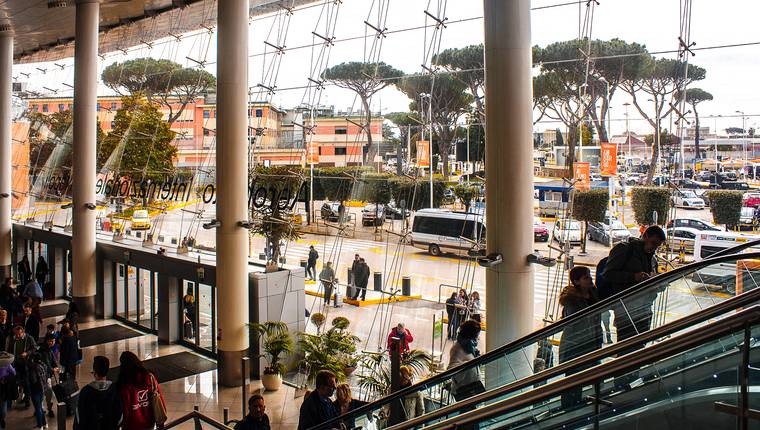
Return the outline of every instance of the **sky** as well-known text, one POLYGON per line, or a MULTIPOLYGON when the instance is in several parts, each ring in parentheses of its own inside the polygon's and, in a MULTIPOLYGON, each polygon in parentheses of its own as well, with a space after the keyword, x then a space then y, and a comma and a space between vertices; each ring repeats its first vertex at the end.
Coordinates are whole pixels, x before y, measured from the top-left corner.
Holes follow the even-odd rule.
MULTIPOLYGON (((423 72, 422 63, 429 63, 429 50, 434 33, 432 29, 408 30, 431 24, 432 20, 423 12, 427 9, 433 15, 447 17, 447 26, 440 31, 440 49, 483 43, 482 0, 343 0, 334 28, 335 44, 330 51, 328 66, 347 61, 362 61, 368 58, 383 61, 407 73, 423 72), (376 26, 383 22, 389 33, 378 42, 365 20, 376 26)), ((328 86, 320 97, 308 95, 303 88, 312 72, 321 68, 312 58, 320 56, 321 46, 309 47, 317 39, 312 32, 324 35, 330 32, 326 24, 325 7, 318 6, 295 11, 287 25, 284 16, 257 18, 252 22, 249 37, 249 82, 256 92, 258 83, 275 84, 278 89, 274 94, 256 93, 251 98, 267 98, 286 109, 308 101, 335 106, 339 111, 360 106, 350 91, 328 86), (288 49, 278 57, 265 42, 288 49)), ((706 79, 693 85, 712 93, 715 99, 700 105, 703 126, 723 128, 742 125, 740 110, 747 114, 747 127, 760 125, 760 111, 757 107, 757 78, 760 74, 760 45, 698 51, 689 61, 708 70, 706 79), (708 117, 722 115, 716 120, 708 117)), ((651 51, 670 51, 678 48, 680 0, 601 0, 594 10, 592 37, 596 39, 618 38, 643 44, 651 51)), ((692 0, 691 40, 699 47, 755 42, 760 42, 760 31, 756 23, 760 5, 756 0, 692 0)), ((215 73, 215 35, 199 32, 183 39, 130 50, 126 55, 120 52, 106 55, 101 67, 117 61, 144 56, 172 59, 187 66, 197 65, 191 59, 208 61, 204 68, 215 73)), ((579 9, 577 4, 533 10, 532 15, 532 44, 541 46, 578 37, 579 9)), ((70 95, 72 90, 63 83, 73 84, 73 68, 37 64, 14 66, 14 75, 29 82, 29 87, 46 94, 55 89, 59 96, 70 95), (20 72, 31 73, 28 79, 20 72), (47 70, 44 74, 37 67, 47 70)), ((407 110, 409 99, 392 86, 377 94, 372 101, 372 110, 384 113, 407 110)), ((629 97, 619 91, 613 99, 610 116, 613 135, 625 131, 624 106, 629 97)), ((650 133, 649 127, 631 107, 629 126, 632 131, 650 133)), ((568 0, 533 0, 533 8, 564 3, 568 0)), ((543 121, 533 127, 538 131, 558 127, 557 123, 543 121)), ((72 59, 56 62, 65 66, 72 64, 72 59)), ((659 56, 676 58, 675 52, 659 56)), ((108 90, 101 86, 100 94, 109 94, 108 90)), ((585 2, 579 10, 585 14, 585 2)))

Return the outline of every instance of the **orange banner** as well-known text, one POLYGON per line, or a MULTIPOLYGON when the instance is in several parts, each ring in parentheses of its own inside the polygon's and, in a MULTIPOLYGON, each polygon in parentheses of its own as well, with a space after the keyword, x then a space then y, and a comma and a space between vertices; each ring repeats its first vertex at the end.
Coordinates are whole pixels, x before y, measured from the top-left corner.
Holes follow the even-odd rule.
POLYGON ((574 165, 574 177, 576 181, 575 188, 581 190, 590 190, 590 164, 587 162, 575 162, 574 165))
POLYGON ((422 140, 417 142, 417 163, 419 167, 430 167, 430 145, 429 141, 422 140))
POLYGON ((613 143, 601 143, 601 167, 600 165, 601 176, 616 176, 617 172, 617 144, 613 143))
POLYGON ((306 147, 308 147, 307 152, 307 164, 319 164, 319 147, 318 143, 311 143, 306 147))

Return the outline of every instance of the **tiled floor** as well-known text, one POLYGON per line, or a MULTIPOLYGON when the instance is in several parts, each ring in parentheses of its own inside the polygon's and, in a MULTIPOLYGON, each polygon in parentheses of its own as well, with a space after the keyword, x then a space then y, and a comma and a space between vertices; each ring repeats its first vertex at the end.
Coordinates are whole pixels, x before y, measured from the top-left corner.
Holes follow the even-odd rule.
MULTIPOLYGON (((365 342, 360 349, 373 351, 384 344, 388 328, 402 321, 415 333, 419 333, 412 346, 430 351, 433 340, 429 335, 432 330, 431 323, 433 314, 440 316, 443 306, 425 301, 406 302, 384 307, 373 306, 360 308, 346 305, 340 308, 320 309, 320 302, 316 301, 312 309, 312 298, 307 295, 307 307, 314 311, 326 311, 329 321, 337 315, 347 316, 352 323, 351 330, 365 342)), ((242 393, 240 388, 218 388, 216 370, 164 383, 160 386, 167 401, 170 421, 190 412, 196 404, 201 412, 221 422, 224 408, 229 408, 231 419, 241 418, 242 412, 242 393)), ((93 356, 103 355, 109 358, 113 366, 118 365, 118 357, 122 351, 129 350, 145 359, 186 351, 184 347, 177 345, 159 345, 156 336, 145 335, 128 339, 84 348, 84 363, 80 368, 78 382, 81 388, 92 379, 89 372, 93 356)), ((295 398, 295 389, 284 385, 278 392, 263 392, 273 429, 295 429, 297 425, 301 398, 295 398)), ((15 409, 8 413, 7 429, 20 430, 35 428, 32 408, 27 410, 15 409)), ((95 328, 116 323, 110 320, 80 324, 80 329, 95 328)), ((260 381, 252 381, 249 392, 261 390, 260 381)), ((188 422, 178 428, 194 429, 194 424, 188 422)), ((50 429, 56 428, 56 418, 49 421, 50 429)), ((62 317, 45 319, 45 324, 57 321, 62 317)), ((435 339, 436 350, 440 351, 440 339, 435 339)), ((67 419, 67 429, 72 427, 72 418, 67 419)), ((444 343, 444 351, 450 346, 444 343)))

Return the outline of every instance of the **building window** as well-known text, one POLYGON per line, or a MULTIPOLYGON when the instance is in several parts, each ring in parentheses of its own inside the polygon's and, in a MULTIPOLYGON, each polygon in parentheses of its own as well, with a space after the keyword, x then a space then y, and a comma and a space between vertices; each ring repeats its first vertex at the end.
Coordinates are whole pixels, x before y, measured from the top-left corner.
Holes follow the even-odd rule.
POLYGON ((334 132, 337 135, 346 135, 347 133, 347 127, 342 127, 336 126, 334 132))
POLYGON ((49 110, 48 104, 42 104, 42 112, 48 112, 49 110))
POLYGON ((31 104, 31 110, 35 112, 38 112, 38 108, 39 109, 37 104, 33 104, 32 106, 31 104))
POLYGON ((98 102, 96 105, 96 111, 100 111, 101 106, 100 105, 98 102))
POLYGON ((255 111, 255 115, 258 119, 259 118, 263 117, 263 110, 261 109, 256 109, 255 111))
POLYGON ((204 110, 203 113, 203 118, 206 119, 210 118, 210 111, 208 110, 204 110))
POLYGON ((117 108, 117 104, 116 102, 112 102, 111 105, 111 110, 116 110, 117 108))
POLYGON ((346 155, 347 153, 347 148, 345 147, 336 147, 335 150, 335 155, 346 155))
POLYGON ((72 110, 73 109, 73 105, 74 104, 70 103, 68 105, 68 110, 72 110))
POLYGON ((63 104, 59 104, 58 107, 58 111, 60 112, 65 111, 65 105, 63 104))
POLYGON ((318 155, 322 155, 322 148, 320 145, 318 148, 318 155))

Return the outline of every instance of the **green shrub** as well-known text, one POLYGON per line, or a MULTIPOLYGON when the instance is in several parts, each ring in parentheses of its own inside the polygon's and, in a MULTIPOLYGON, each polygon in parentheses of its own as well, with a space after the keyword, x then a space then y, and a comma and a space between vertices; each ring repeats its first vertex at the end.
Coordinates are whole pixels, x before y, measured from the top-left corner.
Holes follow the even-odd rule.
POLYGON ((453 188, 454 195, 462 202, 468 211, 473 199, 477 197, 479 192, 479 187, 463 184, 456 184, 453 188))
MULTIPOLYGON (((420 178, 416 180, 403 177, 395 177, 391 178, 392 187, 395 191, 394 200, 399 205, 402 200, 406 201, 406 206, 408 209, 417 210, 430 207, 430 186, 428 178, 420 178)), ((447 187, 446 182, 434 178, 433 185, 433 201, 434 207, 440 207, 447 187)))
POLYGON ((707 194, 712 215, 715 223, 725 225, 733 225, 738 224, 742 205, 743 193, 737 190, 710 190, 707 194))
POLYGON ((360 195, 362 200, 372 203, 381 204, 387 204, 391 199, 395 187, 390 179, 396 175, 369 173, 363 176, 357 184, 361 189, 360 195))
POLYGON ((634 187, 632 190, 632 206, 636 222, 640 225, 666 224, 670 200, 670 192, 667 188, 651 187, 634 187), (655 211, 657 214, 657 220, 656 224, 652 215, 655 211))
POLYGON ((575 190, 572 197, 572 208, 573 218, 579 221, 595 222, 603 222, 609 203, 609 195, 607 189, 595 189, 587 191, 575 190))

